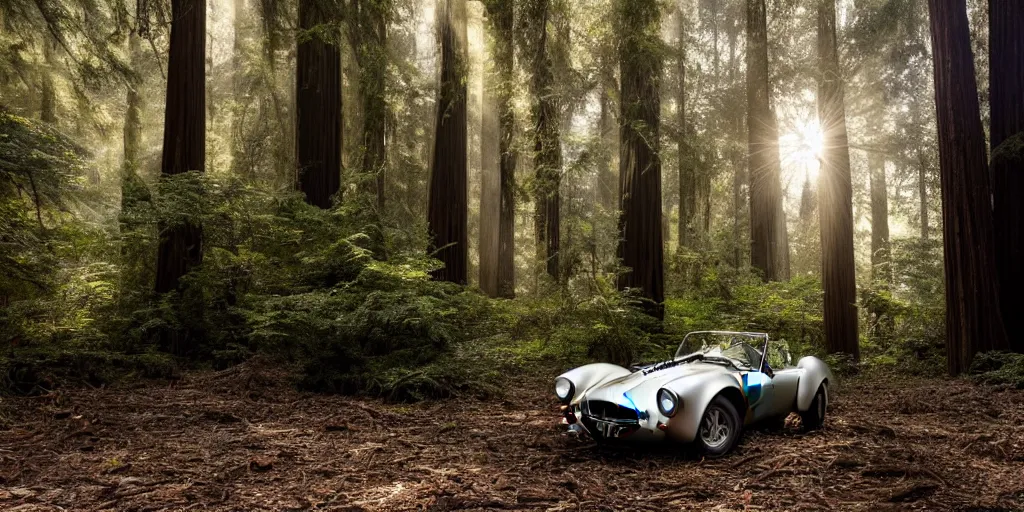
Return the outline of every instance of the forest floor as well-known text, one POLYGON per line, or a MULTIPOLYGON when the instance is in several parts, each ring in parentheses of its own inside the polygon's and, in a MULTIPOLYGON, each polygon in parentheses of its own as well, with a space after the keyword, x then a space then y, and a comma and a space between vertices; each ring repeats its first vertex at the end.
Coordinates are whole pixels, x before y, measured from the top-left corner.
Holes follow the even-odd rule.
POLYGON ((663 445, 653 448, 601 447, 565 434, 547 378, 525 379, 503 399, 447 401, 409 405, 300 393, 280 383, 274 371, 245 365, 224 372, 193 374, 171 385, 148 384, 131 389, 81 389, 28 398, 5 398, 0 401, 0 510, 433 510, 909 510, 1024 510, 1024 392, 980 387, 961 381, 859 377, 845 381, 834 394, 826 429, 806 435, 789 426, 779 432, 749 431, 735 453, 721 460, 703 460, 663 445))

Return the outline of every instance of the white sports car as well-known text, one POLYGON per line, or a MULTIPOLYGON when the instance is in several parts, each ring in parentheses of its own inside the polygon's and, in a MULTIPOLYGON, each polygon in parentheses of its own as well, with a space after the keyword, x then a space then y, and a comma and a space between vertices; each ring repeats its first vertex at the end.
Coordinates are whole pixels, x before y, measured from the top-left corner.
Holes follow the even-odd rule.
POLYGON ((706 455, 714 457, 726 454, 737 444, 744 427, 753 423, 784 420, 791 412, 800 413, 804 429, 821 428, 825 418, 831 373, 827 365, 816 357, 804 357, 792 368, 786 344, 769 341, 768 334, 715 331, 702 331, 687 334, 672 360, 630 369, 607 363, 590 364, 564 373, 555 379, 555 391, 570 429, 586 433, 598 441, 616 438, 667 440, 693 444, 706 455))

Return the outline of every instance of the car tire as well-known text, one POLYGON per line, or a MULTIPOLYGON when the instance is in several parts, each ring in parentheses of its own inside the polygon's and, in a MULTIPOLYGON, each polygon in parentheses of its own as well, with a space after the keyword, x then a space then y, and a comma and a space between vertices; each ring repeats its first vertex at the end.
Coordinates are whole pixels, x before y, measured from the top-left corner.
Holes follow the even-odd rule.
POLYGON ((702 415, 695 440, 696 447, 700 453, 709 458, 715 458, 723 456, 730 452, 741 437, 743 424, 733 404, 723 396, 719 395, 715 397, 707 407, 702 415))
POLYGON ((828 401, 827 385, 822 383, 815 394, 808 410, 800 413, 803 427, 804 432, 820 429, 824 424, 828 401))

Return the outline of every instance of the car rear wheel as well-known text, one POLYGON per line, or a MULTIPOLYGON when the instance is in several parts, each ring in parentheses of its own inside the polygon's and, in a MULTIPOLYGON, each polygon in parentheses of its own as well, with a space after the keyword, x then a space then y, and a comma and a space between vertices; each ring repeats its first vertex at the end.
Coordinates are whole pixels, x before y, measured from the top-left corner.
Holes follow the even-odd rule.
POLYGON ((823 426, 825 419, 826 411, 828 403, 828 397, 826 384, 822 383, 819 387, 808 410, 801 413, 802 426, 805 431, 809 431, 819 429, 823 426))
POLYGON ((707 407, 701 419, 695 442, 700 452, 709 457, 713 458, 725 455, 734 447, 741 436, 742 424, 735 408, 729 400, 722 396, 717 396, 707 407))

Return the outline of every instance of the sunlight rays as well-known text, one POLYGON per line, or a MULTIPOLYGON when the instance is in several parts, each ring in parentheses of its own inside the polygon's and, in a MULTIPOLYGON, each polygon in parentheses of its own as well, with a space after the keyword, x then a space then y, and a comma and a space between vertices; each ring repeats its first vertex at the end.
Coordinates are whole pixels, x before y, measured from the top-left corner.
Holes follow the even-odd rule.
POLYGON ((779 141, 783 172, 788 175, 791 182, 795 178, 800 178, 800 186, 805 177, 813 182, 817 181, 821 163, 820 159, 823 155, 824 135, 817 120, 798 120, 789 132, 781 134, 779 141))

